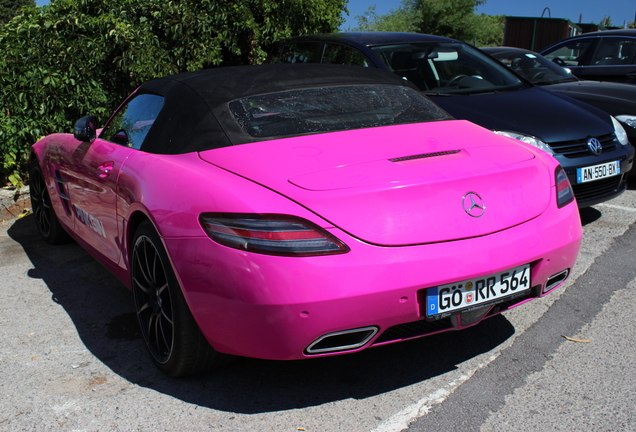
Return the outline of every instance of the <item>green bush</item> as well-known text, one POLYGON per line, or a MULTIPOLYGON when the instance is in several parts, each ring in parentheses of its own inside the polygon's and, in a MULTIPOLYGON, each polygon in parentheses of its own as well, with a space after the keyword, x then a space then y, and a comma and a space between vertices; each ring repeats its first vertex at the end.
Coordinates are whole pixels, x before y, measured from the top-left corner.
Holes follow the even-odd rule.
POLYGON ((88 114, 96 115, 101 123, 135 87, 152 78, 187 71, 227 65, 261 63, 265 57, 268 47, 277 39, 298 34, 335 31, 342 22, 341 15, 347 0, 185 0, 179 1, 149 0, 52 0, 50 5, 40 8, 25 8, 21 14, 0 28, 0 83, 0 153, 3 159, 0 165, 0 182, 18 184, 25 179, 29 147, 41 137, 56 132, 69 132, 78 118, 88 114))

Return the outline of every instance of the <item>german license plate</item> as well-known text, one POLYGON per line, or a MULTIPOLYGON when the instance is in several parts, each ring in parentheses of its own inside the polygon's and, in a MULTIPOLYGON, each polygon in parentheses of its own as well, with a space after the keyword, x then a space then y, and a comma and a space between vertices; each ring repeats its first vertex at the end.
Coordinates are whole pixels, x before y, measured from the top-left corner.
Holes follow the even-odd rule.
POLYGON ((514 294, 530 289, 530 265, 526 264, 512 269, 488 276, 458 282, 428 289, 426 294, 427 304, 427 316, 446 314, 463 309, 486 303, 496 303, 514 294))
POLYGON ((620 161, 614 161, 606 163, 577 169, 577 184, 582 183, 588 182, 621 174, 620 169, 620 161))

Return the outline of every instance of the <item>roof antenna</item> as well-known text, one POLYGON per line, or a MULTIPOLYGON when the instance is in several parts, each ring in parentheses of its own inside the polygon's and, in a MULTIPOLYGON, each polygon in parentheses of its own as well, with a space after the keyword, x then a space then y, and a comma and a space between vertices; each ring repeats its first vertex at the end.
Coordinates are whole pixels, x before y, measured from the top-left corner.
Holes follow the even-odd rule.
POLYGON ((551 17, 551 11, 549 7, 545 7, 542 13, 541 18, 543 18, 543 16, 547 9, 549 16, 550 19, 551 17))

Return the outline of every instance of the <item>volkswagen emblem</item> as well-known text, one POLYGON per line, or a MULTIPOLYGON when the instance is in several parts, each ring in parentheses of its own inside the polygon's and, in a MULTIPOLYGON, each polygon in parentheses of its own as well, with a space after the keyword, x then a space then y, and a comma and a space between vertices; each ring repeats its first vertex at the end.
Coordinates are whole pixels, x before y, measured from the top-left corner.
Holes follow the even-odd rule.
POLYGON ((600 155, 602 151, 602 145, 600 141, 595 138, 591 138, 587 140, 587 145, 590 151, 595 155, 600 155))
POLYGON ((482 216, 486 209, 483 199, 475 192, 469 192, 463 196, 463 209, 469 216, 477 218, 482 216))

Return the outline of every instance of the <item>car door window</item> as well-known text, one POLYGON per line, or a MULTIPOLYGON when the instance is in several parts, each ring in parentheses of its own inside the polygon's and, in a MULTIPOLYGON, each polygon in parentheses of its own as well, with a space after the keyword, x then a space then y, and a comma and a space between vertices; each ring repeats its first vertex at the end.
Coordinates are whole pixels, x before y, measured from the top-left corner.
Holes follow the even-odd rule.
POLYGON ((293 43, 284 45, 281 50, 278 58, 273 61, 275 63, 320 63, 322 52, 322 43, 293 43))
POLYGON ((347 65, 356 66, 370 67, 371 65, 367 58, 359 51, 350 47, 342 45, 329 43, 326 44, 322 60, 322 63, 347 65))
POLYGON ((121 145, 137 149, 141 149, 143 143, 145 138, 162 108, 164 100, 162 96, 150 94, 142 94, 137 96, 124 106, 117 113, 105 127, 100 136, 103 139, 121 145))
POLYGON ((636 53, 636 40, 617 38, 605 38, 600 40, 599 44, 595 52, 591 62, 592 65, 630 65, 634 63, 634 57, 636 53))
POLYGON ((550 51, 543 53, 545 57, 553 61, 561 66, 578 66, 586 64, 585 58, 589 56, 593 43, 593 39, 587 39, 583 40, 573 40, 554 48, 550 51))

